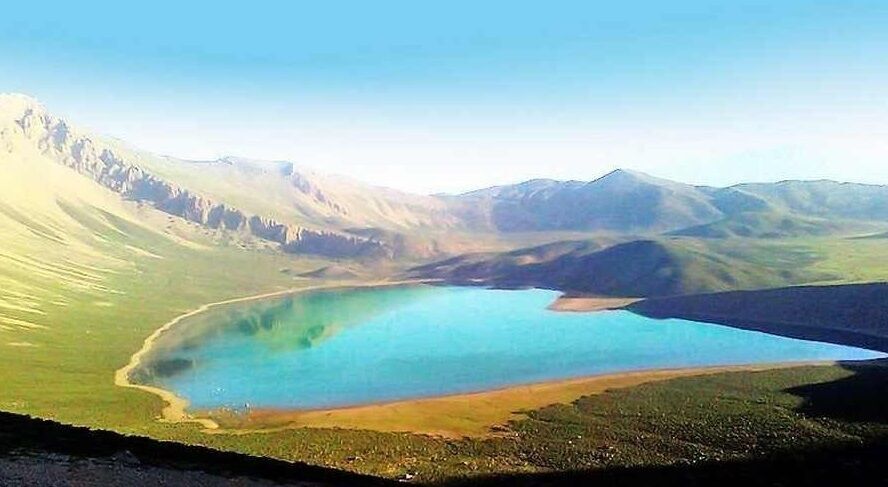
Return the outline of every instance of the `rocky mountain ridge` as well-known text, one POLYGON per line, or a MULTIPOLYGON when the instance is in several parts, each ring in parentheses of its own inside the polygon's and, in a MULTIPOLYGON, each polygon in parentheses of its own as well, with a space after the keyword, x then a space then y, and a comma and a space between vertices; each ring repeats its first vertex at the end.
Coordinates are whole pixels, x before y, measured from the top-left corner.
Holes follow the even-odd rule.
POLYGON ((11 148, 11 138, 17 135, 35 144, 39 150, 64 165, 128 199, 147 203, 164 212, 210 228, 246 233, 264 240, 278 243, 284 252, 314 254, 337 257, 381 256, 387 252, 384 243, 359 236, 322 229, 311 229, 278 221, 269 217, 248 213, 222 202, 218 202, 153 175, 129 159, 127 155, 95 138, 81 133, 72 127, 63 119, 52 116, 34 101, 26 98, 11 99, 7 96, 6 105, 16 104, 15 127, 5 129, 0 135, 11 148), (21 133, 10 133, 17 130, 21 133))
POLYGON ((493 240, 501 249, 565 239, 566 232, 577 234, 568 238, 609 235, 635 238, 668 235, 686 235, 704 238, 776 238, 816 236, 884 231, 888 216, 888 186, 818 181, 786 181, 777 183, 743 184, 722 188, 684 184, 621 168, 592 181, 529 180, 523 183, 486 188, 458 195, 416 195, 316 172, 292 162, 225 157, 210 161, 189 161, 150 154, 80 130, 46 111, 37 101, 23 95, 0 95, 0 142, 12 159, 20 156, 18 144, 29 144, 28 151, 36 149, 47 159, 68 168, 127 199, 145 203, 161 211, 211 229, 236 233, 274 243, 284 252, 313 254, 337 258, 375 258, 429 260, 483 249, 493 240))

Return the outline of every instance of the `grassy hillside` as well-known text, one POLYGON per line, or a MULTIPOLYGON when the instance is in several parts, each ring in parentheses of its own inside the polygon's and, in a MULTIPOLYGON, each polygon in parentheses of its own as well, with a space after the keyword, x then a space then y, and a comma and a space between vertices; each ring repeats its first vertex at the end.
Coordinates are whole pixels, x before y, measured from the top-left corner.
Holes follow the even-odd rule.
POLYGON ((707 238, 762 238, 769 239, 792 238, 837 235, 857 235, 869 233, 881 226, 877 223, 798 216, 777 211, 767 212, 743 212, 712 223, 686 228, 672 232, 671 235, 707 238))
POLYGON ((299 460, 403 479, 408 473, 416 483, 514 485, 521 482, 543 482, 547 485, 575 485, 598 479, 625 480, 630 486, 637 477, 626 472, 659 472, 661 476, 647 474, 645 485, 659 485, 660 481, 695 478, 702 472, 739 474, 745 472, 751 485, 769 485, 776 475, 789 481, 785 485, 798 485, 798 466, 807 465, 818 477, 839 473, 864 481, 882 470, 881 456, 867 456, 866 451, 884 452, 888 434, 884 388, 888 383, 887 371, 878 365, 849 364, 845 366, 823 366, 756 372, 739 372, 666 381, 584 397, 576 401, 528 411, 525 418, 515 420, 490 437, 449 440, 417 435, 328 429, 302 429, 239 435, 196 435, 168 426, 166 435, 226 450, 230 449, 279 458, 299 460))
POLYGON ((827 218, 841 218, 863 220, 884 221, 888 220, 888 186, 845 183, 825 180, 821 181, 786 181, 775 183, 741 184, 733 187, 758 196, 778 208, 782 208, 799 214, 827 218))
POLYGON ((640 240, 623 243, 604 248, 595 242, 567 242, 543 248, 559 248, 561 252, 546 254, 532 260, 521 256, 534 253, 535 248, 496 255, 479 255, 457 258, 412 269, 412 275, 458 282, 514 287, 530 286, 613 296, 664 296, 734 289, 747 289, 773 287, 788 283, 796 283, 823 278, 815 273, 794 267, 791 259, 784 265, 761 265, 690 239, 674 240, 640 240))
POLYGON ((22 137, 20 128, 0 125, 3 143, 0 152, 0 256, 0 383, 4 383, 0 409, 40 415, 78 424, 141 430, 151 423, 157 407, 157 399, 113 386, 113 371, 125 364, 144 339, 166 320, 211 301, 300 286, 312 282, 297 275, 324 266, 330 262, 309 258, 294 259, 266 247, 263 243, 206 228, 163 213, 151 207, 120 199, 119 195, 47 157, 41 149, 22 137))
MULTIPOLYGON (((225 450, 236 450, 291 460, 298 459, 397 478, 410 474, 415 483, 434 485, 574 485, 601 482, 608 485, 708 485, 714 481, 731 485, 772 485, 776 479, 783 485, 822 485, 821 481, 852 480, 862 485, 878 485, 884 477, 883 459, 888 447, 888 421, 884 389, 888 382, 886 368, 875 363, 809 367, 758 372, 739 372, 666 381, 584 397, 576 401, 529 411, 490 437, 449 440, 414 435, 337 430, 292 430, 262 434, 193 436, 188 432, 167 427, 167 435, 225 450)), ((278 462, 228 455, 205 449, 170 446, 152 441, 84 431, 0 414, 0 466, 9 452, 27 453, 31 462, 47 451, 53 464, 64 458, 75 472, 85 458, 120 472, 130 469, 165 468, 170 474, 197 469, 208 475, 239 475, 282 482, 296 478, 357 483, 365 479, 278 462)))

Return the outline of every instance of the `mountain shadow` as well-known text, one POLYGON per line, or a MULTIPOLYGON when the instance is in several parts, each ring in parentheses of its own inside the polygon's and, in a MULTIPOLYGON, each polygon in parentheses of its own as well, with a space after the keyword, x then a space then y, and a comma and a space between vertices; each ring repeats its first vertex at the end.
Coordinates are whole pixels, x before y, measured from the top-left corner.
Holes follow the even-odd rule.
POLYGON ((628 306, 628 310, 653 318, 677 318, 721 324, 739 328, 803 339, 822 341, 883 351, 888 351, 888 283, 818 286, 803 286, 750 291, 738 291, 647 299, 628 306))

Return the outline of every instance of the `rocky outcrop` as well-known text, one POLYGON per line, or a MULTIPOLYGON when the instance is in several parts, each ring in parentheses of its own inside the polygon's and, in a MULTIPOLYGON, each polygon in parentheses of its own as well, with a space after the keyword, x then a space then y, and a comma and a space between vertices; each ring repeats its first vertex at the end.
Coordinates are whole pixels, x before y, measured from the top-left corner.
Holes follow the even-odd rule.
POLYGON ((65 121, 52 116, 35 107, 28 107, 16 122, 24 137, 36 143, 38 149, 57 161, 128 199, 149 203, 159 210, 214 229, 247 233, 261 239, 278 243, 283 251, 337 257, 390 256, 384 244, 377 240, 332 231, 310 229, 278 221, 264 216, 248 214, 238 209, 197 194, 148 173, 124 154, 72 129, 65 121))

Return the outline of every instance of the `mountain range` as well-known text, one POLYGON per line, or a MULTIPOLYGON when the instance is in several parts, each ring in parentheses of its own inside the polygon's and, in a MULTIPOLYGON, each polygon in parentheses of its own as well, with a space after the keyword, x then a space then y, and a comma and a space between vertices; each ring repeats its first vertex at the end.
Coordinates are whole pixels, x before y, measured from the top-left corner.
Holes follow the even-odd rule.
MULTIPOLYGON (((65 262, 98 262, 95 268, 125 264, 110 262, 89 228, 123 222, 154 238, 189 243, 194 232, 205 234, 214 242, 357 263, 409 262, 414 276, 535 285, 609 293, 674 294, 735 287, 759 287, 808 279, 798 270, 763 269, 738 257, 714 252, 707 242, 731 239, 776 240, 824 236, 859 237, 878 235, 888 229, 888 186, 821 181, 740 184, 723 188, 689 185, 621 168, 592 181, 534 180, 453 195, 417 195, 321 173, 293 162, 226 157, 211 161, 191 161, 148 153, 113 139, 85 131, 46 110, 38 101, 23 95, 0 95, 0 227, 5 230, 0 239, 8 258, 35 246, 34 241, 65 243, 65 262), (687 278, 706 274, 706 280, 687 278)), ((150 247, 128 244, 136 252, 151 252, 150 247)), ((54 258, 44 253, 40 261, 51 266, 54 258)))

